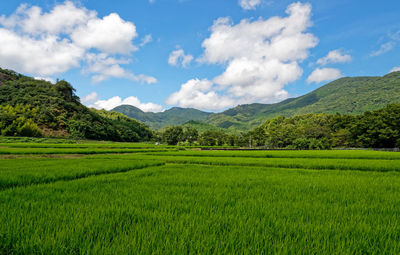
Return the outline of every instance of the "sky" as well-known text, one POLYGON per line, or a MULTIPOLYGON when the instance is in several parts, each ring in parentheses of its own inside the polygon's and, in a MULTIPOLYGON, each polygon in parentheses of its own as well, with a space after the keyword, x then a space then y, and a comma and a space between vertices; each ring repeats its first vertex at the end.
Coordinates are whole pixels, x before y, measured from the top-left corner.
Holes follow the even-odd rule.
POLYGON ((49 0, 27 0, 23 1, 3 1, 0 6, 0 67, 14 70, 29 76, 53 82, 64 79, 71 83, 82 103, 90 107, 109 110, 121 104, 133 105, 144 111, 160 112, 175 106, 217 112, 242 104, 259 103, 275 103, 291 97, 303 95, 331 81, 342 77, 365 76, 381 76, 400 69, 400 0, 312 0, 308 1, 266 0, 78 0, 69 1, 49 0))

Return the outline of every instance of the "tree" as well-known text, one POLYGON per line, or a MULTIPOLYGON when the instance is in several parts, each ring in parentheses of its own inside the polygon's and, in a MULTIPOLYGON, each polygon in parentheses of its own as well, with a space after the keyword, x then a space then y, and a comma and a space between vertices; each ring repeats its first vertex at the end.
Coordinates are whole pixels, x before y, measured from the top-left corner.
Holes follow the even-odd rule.
POLYGON ((175 145, 179 142, 182 141, 184 132, 183 131, 182 127, 178 126, 173 126, 168 128, 162 133, 163 141, 165 142, 169 145, 175 145))
POLYGON ((198 131, 194 128, 190 127, 186 127, 183 133, 183 141, 187 141, 190 145, 191 144, 198 140, 198 135, 199 137, 198 131))

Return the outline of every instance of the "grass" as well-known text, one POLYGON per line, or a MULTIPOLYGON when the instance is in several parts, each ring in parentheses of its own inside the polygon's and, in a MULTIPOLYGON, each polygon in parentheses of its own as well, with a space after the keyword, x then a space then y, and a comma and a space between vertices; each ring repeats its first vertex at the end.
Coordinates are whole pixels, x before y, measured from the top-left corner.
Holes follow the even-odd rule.
POLYGON ((398 254, 400 250, 400 211, 398 205, 400 194, 400 174, 394 173, 339 171, 318 171, 249 167, 182 165, 155 167, 119 174, 91 177, 70 182, 62 182, 3 191, 0 195, 0 232, 0 251, 4 253, 29 254, 37 253, 54 254, 199 254, 241 253, 248 254, 273 253, 364 254, 398 254))
POLYGON ((390 152, 367 150, 321 150, 317 151, 309 150, 300 150, 288 151, 284 150, 268 151, 260 151, 256 150, 252 151, 226 151, 212 150, 206 151, 182 150, 180 151, 167 151, 151 153, 151 150, 148 154, 155 155, 178 156, 212 157, 237 157, 260 158, 312 158, 345 159, 384 159, 391 160, 393 159, 400 160, 400 153, 394 152, 390 152))
POLYGON ((152 152, 163 151, 163 149, 140 149, 133 148, 135 149, 119 148, 62 148, 33 148, 35 147, 29 148, 0 148, 0 155, 10 155, 33 154, 39 155, 48 154, 101 154, 124 153, 130 153, 147 152, 151 151, 152 152))
POLYGON ((138 154, 116 155, 95 155, 91 157, 94 159, 99 159, 103 158, 112 159, 120 159, 124 158, 137 159, 156 159, 167 163, 194 164, 225 166, 256 166, 301 169, 328 170, 349 170, 372 171, 379 171, 383 172, 392 171, 400 171, 400 160, 374 159, 364 160, 366 159, 320 158, 261 158, 257 157, 253 158, 248 157, 206 156, 179 156, 181 155, 174 156, 168 155, 152 153, 148 155, 145 153, 136 153, 138 154))
POLYGON ((0 174, 0 190, 18 186, 25 186, 33 184, 48 183, 61 180, 70 180, 87 177, 87 176, 128 171, 156 165, 162 165, 164 162, 152 160, 115 160, 109 159, 97 160, 93 160, 82 158, 71 158, 67 159, 63 158, 18 158, 16 159, 1 159, 0 174))
POLYGON ((3 144, 0 149, 10 153, 0 158, 0 254, 272 254, 400 254, 400 154, 391 152, 357 151, 194 151, 173 147, 143 146, 139 144, 81 144, 77 146, 69 144, 11 144, 7 146, 3 144))

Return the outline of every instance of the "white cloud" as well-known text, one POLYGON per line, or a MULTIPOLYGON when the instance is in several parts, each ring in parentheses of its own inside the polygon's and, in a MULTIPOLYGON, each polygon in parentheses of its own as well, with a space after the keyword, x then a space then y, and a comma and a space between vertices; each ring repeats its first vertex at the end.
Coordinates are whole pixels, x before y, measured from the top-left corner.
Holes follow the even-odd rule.
POLYGON ((182 49, 178 49, 170 53, 168 60, 168 63, 173 66, 179 66, 186 67, 190 64, 193 59, 193 56, 189 54, 185 55, 184 50, 182 49))
POLYGON ((144 82, 149 84, 158 82, 156 78, 142 74, 136 75, 128 71, 120 66, 122 64, 127 64, 131 62, 127 59, 118 59, 111 57, 107 54, 104 53, 100 54, 89 53, 86 58, 87 58, 88 67, 82 71, 85 73, 90 73, 94 74, 92 81, 96 83, 106 80, 110 78, 124 78, 129 79, 135 81, 144 82))
POLYGON ((38 39, 28 36, 22 36, 12 31, 0 28, 0 65, 7 68, 15 70, 19 72, 30 73, 36 76, 50 76, 54 74, 64 72, 74 67, 78 67, 80 65, 80 61, 84 55, 84 50, 65 39, 61 40, 55 36, 51 35, 38 39))
POLYGON ((239 5, 245 10, 250 10, 255 9, 257 5, 261 4, 261 0, 239 0, 239 5))
POLYGON ((42 80, 47 81, 51 83, 54 83, 54 79, 50 77, 34 77, 34 79, 38 80, 42 80))
POLYGON ((343 76, 340 71, 340 70, 333 68, 318 68, 314 70, 307 79, 307 82, 310 83, 314 82, 315 83, 320 83, 324 81, 329 81, 337 79, 343 77, 343 76))
POLYGON ((139 46, 142 47, 149 43, 153 41, 152 35, 151 34, 147 34, 142 40, 139 46))
POLYGON ((66 1, 62 4, 56 5, 49 13, 42 13, 42 8, 35 6, 29 7, 25 4, 21 4, 18 8, 17 11, 8 18, 4 15, 0 16, 0 24, 8 29, 18 29, 25 33, 33 35, 40 35, 43 33, 55 35, 61 33, 65 33, 67 34, 73 32, 78 27, 86 24, 90 20, 97 18, 97 13, 94 11, 90 11, 83 7, 79 8, 74 5, 71 1, 66 1))
POLYGON ((87 24, 79 27, 71 33, 71 38, 75 44, 84 48, 95 48, 103 52, 110 53, 116 53, 127 54, 137 49, 132 43, 132 41, 137 35, 136 28, 133 23, 122 20, 119 15, 115 13, 112 13, 102 19, 97 19, 99 18, 89 20, 87 24))
POLYGON ((378 50, 371 52, 369 56, 374 57, 381 55, 390 51, 397 46, 400 41, 400 30, 397 31, 393 33, 390 33, 387 35, 388 39, 388 41, 380 45, 380 47, 378 50))
POLYGON ((89 106, 89 107, 93 107, 97 109, 100 109, 111 110, 118 106, 123 105, 131 105, 136 107, 140 109, 145 112, 161 112, 164 108, 160 105, 149 102, 150 103, 142 103, 137 97, 131 96, 124 99, 118 96, 116 96, 106 100, 99 100, 89 106))
POLYGON ((206 79, 201 80, 197 79, 192 79, 182 85, 180 90, 172 94, 166 101, 167 104, 172 105, 178 105, 181 107, 191 107, 199 109, 208 110, 216 110, 228 107, 234 103, 232 99, 228 97, 224 96, 219 96, 216 92, 212 90, 213 84, 212 82, 206 79))
POLYGON ((84 103, 92 103, 98 101, 98 94, 95 92, 93 92, 87 95, 82 98, 81 97, 81 102, 84 103))
MULTIPOLYGON (((155 78, 141 74, 135 75, 125 69, 121 65, 130 63, 123 56, 130 57, 132 52, 138 49, 132 42, 137 36, 135 24, 123 20, 117 13, 112 13, 102 18, 98 17, 96 12, 77 5, 70 0, 58 5, 48 12, 43 12, 41 8, 36 6, 20 5, 16 12, 8 17, 4 15, 0 16, 0 65, 18 72, 27 73, 39 77, 46 77, 65 72, 73 68, 83 66, 86 73, 93 71, 94 75, 92 79, 97 82, 113 77, 126 78, 133 80, 151 83, 156 82, 155 78), (99 59, 100 63, 94 63, 93 59, 86 57, 91 54, 105 56, 99 59), (115 63, 104 65, 104 58, 115 63)), ((143 43, 148 43, 151 37, 145 36, 143 43)))
POLYGON ((333 50, 329 52, 328 55, 324 57, 317 60, 317 63, 321 65, 326 65, 330 63, 342 63, 349 62, 353 59, 352 58, 350 55, 342 53, 340 50, 333 50))
MULTIPOLYGON (((311 5, 307 4, 296 3, 288 6, 286 12, 288 17, 273 17, 266 20, 260 19, 253 21, 245 19, 235 26, 229 18, 220 18, 216 20, 211 28, 211 36, 202 42, 204 54, 197 60, 201 63, 219 64, 227 67, 223 73, 213 79, 215 86, 211 86, 207 92, 202 92, 207 95, 212 92, 218 95, 216 91, 221 95, 225 95, 223 104, 219 105, 219 109, 237 104, 254 103, 272 103, 287 98, 288 94, 284 87, 288 84, 297 80, 301 77, 303 71, 298 64, 309 56, 309 49, 317 45, 318 39, 306 30, 310 25, 311 5)), ((188 105, 188 102, 184 102, 168 100, 167 102, 182 105, 188 105)), ((207 109, 208 105, 202 105, 201 109, 207 109)))
POLYGON ((377 56, 381 55, 392 50, 396 44, 395 42, 391 41, 386 43, 385 43, 381 45, 379 49, 370 53, 370 56, 374 57, 377 56))
POLYGON ((395 67, 391 69, 389 73, 394 72, 400 72, 400 65, 399 67, 395 67))

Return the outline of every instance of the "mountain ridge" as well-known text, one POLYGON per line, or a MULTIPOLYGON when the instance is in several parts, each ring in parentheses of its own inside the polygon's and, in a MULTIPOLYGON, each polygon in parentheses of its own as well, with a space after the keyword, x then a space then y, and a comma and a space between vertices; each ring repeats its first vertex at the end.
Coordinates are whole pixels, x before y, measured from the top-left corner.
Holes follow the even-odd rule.
MULTIPOLYGON (((191 108, 183 108, 175 107, 165 111, 164 113, 146 113, 135 107, 142 114, 126 114, 128 116, 136 119, 140 121, 144 118, 143 122, 154 128, 159 129, 171 125, 181 125, 191 120, 204 122, 206 124, 225 129, 245 131, 256 127, 270 118, 280 115, 288 117, 295 115, 309 113, 323 113, 358 114, 368 111, 379 109, 391 103, 400 102, 400 72, 392 72, 383 76, 344 77, 328 83, 304 95, 294 98, 289 98, 280 102, 272 104, 262 104, 258 103, 241 105, 228 109, 220 113, 209 113, 191 108), (171 114, 171 109, 180 109, 180 114, 171 114), (194 116, 195 111, 204 113, 199 115, 195 118, 187 116, 194 116)), ((125 112, 116 107, 112 110, 125 114, 125 112)), ((124 106, 127 108, 134 106, 124 106)))
POLYGON ((322 86, 300 97, 287 99, 281 102, 273 104, 255 104, 243 105, 232 108, 220 113, 212 114, 206 121, 206 123, 220 127, 244 130, 262 124, 266 119, 281 115, 288 117, 301 114, 312 113, 322 113, 359 114, 368 111, 379 109, 391 103, 400 102, 400 72, 393 72, 384 76, 372 77, 367 76, 359 77, 346 77, 338 79, 322 86), (257 111, 253 110, 253 114, 249 114, 255 106, 257 111))
POLYGON ((36 79, 19 74, 13 71, 0 68, 0 135, 11 136, 40 136, 79 138, 101 140, 124 141, 129 141, 133 142, 150 140, 154 134, 146 125, 119 113, 100 110, 90 109, 80 103, 79 97, 75 95, 75 89, 67 82, 63 80, 58 81, 54 84, 46 81, 36 79))
POLYGON ((180 125, 184 124, 189 121, 205 121, 206 119, 211 113, 206 112, 192 108, 187 108, 173 107, 165 111, 156 113, 152 112, 144 112, 138 108, 134 106, 128 105, 121 105, 111 110, 117 112, 118 112, 142 122, 154 129, 161 129, 168 126, 175 125, 180 125))

